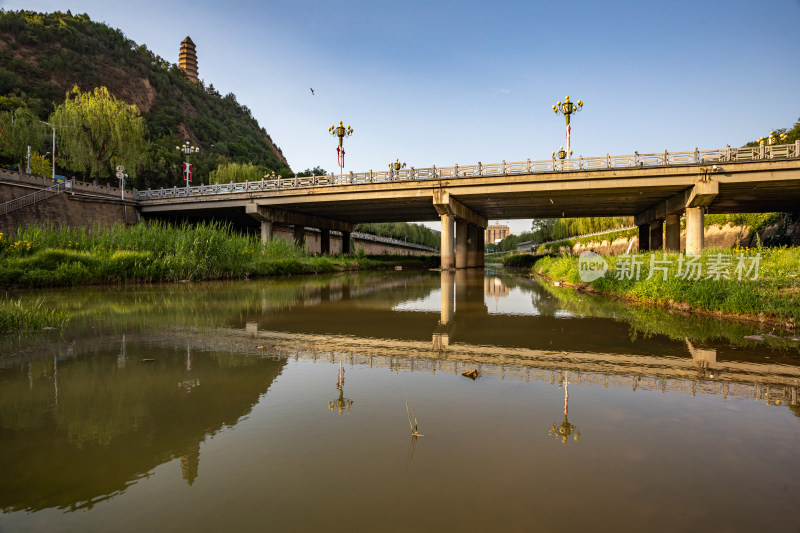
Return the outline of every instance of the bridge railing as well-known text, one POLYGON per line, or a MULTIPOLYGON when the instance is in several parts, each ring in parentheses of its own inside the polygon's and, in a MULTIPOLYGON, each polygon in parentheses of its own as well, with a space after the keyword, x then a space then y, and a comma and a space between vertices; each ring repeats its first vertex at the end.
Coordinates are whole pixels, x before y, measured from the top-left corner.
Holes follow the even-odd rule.
POLYGON ((733 161, 751 161, 769 159, 800 158, 800 141, 790 144, 735 148, 727 147, 718 149, 681 152, 664 152, 644 154, 610 155, 586 158, 582 156, 561 160, 555 158, 548 160, 492 163, 486 164, 479 162, 473 165, 455 165, 450 167, 408 168, 397 170, 373 171, 335 175, 266 179, 258 181, 136 191, 135 200, 141 200, 287 189, 296 189, 326 186, 335 186, 402 181, 464 178, 469 177, 515 175, 591 170, 689 165, 733 161))

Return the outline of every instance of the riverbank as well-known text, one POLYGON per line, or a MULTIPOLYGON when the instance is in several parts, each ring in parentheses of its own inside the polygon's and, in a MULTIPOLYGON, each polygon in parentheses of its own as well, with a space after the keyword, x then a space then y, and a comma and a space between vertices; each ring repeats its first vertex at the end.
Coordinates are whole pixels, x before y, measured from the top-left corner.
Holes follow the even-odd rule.
POLYGON ((237 234, 229 227, 215 222, 192 225, 172 226, 157 222, 125 228, 120 224, 106 229, 63 228, 30 226, 20 231, 12 241, 0 233, 0 287, 46 287, 97 284, 145 283, 249 278, 280 275, 309 274, 368 269, 391 268, 401 265, 406 268, 427 268, 436 262, 432 256, 394 256, 378 257, 359 254, 351 256, 327 256, 306 253, 302 248, 281 239, 274 239, 263 245, 257 237, 237 234))
POLYGON ((800 317, 800 248, 767 248, 745 249, 738 248, 725 251, 707 249, 699 258, 686 258, 683 254, 651 252, 626 256, 593 256, 593 263, 602 266, 603 262, 608 266, 605 274, 588 282, 589 271, 584 258, 584 280, 580 274, 581 259, 577 256, 567 255, 541 258, 532 268, 533 274, 585 291, 609 295, 631 303, 654 305, 676 310, 760 323, 792 330, 797 328, 800 317))

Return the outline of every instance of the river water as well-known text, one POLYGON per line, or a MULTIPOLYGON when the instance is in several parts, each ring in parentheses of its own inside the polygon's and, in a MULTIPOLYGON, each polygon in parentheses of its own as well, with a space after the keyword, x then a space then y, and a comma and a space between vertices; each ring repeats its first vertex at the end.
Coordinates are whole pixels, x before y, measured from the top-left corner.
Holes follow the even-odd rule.
POLYGON ((482 531, 754 531, 797 531, 800 526, 800 342, 747 325, 665 313, 541 284, 525 276, 488 269, 484 272, 386 272, 245 282, 27 292, 13 296, 68 308, 72 318, 67 330, 0 337, 0 531, 482 531), (475 370, 476 380, 461 374, 475 370))

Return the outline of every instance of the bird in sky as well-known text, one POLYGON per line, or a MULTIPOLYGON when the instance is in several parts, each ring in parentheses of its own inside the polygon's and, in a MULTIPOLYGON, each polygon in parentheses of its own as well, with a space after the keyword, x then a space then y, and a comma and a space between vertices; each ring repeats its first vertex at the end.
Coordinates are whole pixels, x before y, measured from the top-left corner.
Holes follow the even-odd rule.
POLYGON ((312 88, 310 88, 311 94, 314 95, 315 93, 314 94, 314 89, 312 88))

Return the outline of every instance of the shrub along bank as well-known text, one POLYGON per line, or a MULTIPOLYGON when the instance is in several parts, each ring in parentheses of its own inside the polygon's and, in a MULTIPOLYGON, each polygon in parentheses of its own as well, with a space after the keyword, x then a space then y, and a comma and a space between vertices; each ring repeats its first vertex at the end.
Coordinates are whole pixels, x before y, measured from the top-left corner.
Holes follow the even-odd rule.
POLYGON ((0 285, 45 286, 65 286, 89 283, 155 282, 187 280, 238 279, 261 276, 331 272, 381 267, 384 262, 368 257, 332 257, 305 253, 301 248, 281 239, 274 239, 264 245, 257 237, 237 234, 228 226, 217 223, 176 226, 155 222, 150 224, 140 224, 127 229, 120 225, 105 229, 62 228, 31 226, 19 231, 13 242, 0 233, 0 285))
POLYGON ((736 317, 762 320, 794 327, 800 319, 800 248, 777 248, 733 249, 724 251, 709 249, 689 264, 689 259, 682 254, 657 252, 616 256, 602 256, 609 266, 605 275, 587 283, 580 276, 578 256, 565 255, 541 258, 533 267, 533 272, 547 278, 572 284, 584 290, 612 295, 628 300, 696 311, 717 313, 736 317))

